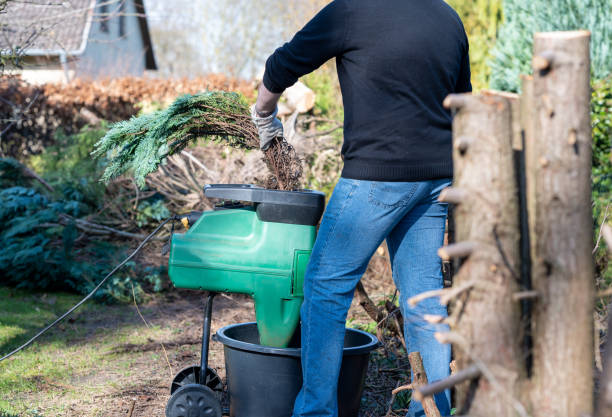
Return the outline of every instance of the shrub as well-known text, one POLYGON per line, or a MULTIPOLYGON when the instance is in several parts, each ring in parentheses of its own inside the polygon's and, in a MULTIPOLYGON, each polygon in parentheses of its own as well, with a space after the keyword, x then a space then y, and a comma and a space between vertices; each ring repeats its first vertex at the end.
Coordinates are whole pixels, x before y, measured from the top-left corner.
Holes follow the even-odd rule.
POLYGON ((118 121, 128 119, 138 113, 143 104, 169 101, 184 93, 196 93, 208 90, 237 91, 252 99, 254 92, 252 85, 248 82, 214 74, 209 76, 190 79, 157 79, 129 77, 97 81, 76 80, 68 84, 47 84, 40 86, 34 86, 14 77, 4 77, 0 79, 0 114, 6 115, 5 119, 12 119, 16 120, 4 134, 0 147, 4 154, 20 159, 24 156, 41 153, 47 146, 54 144, 55 135, 60 128, 68 135, 75 134, 97 118, 109 121, 118 121))
POLYGON ((491 71, 488 62, 491 58, 491 51, 497 38, 497 33, 502 21, 502 0, 447 0, 448 3, 457 11, 463 22, 470 44, 470 56, 472 75, 472 82, 475 91, 488 87, 491 71))
MULTIPOLYGON (((30 177, 24 175, 23 166, 18 161, 7 158, 0 159, 0 221, 4 226, 0 231, 0 240, 3 250, 0 254, 0 284, 35 290, 64 290, 84 294, 92 290, 109 271, 111 267, 123 259, 134 245, 124 240, 114 240, 112 235, 93 235, 78 228, 74 219, 79 219, 113 225, 113 217, 120 217, 119 222, 125 221, 133 228, 146 231, 169 213, 162 199, 156 194, 143 198, 136 208, 130 200, 132 184, 127 182, 130 192, 125 196, 125 189, 116 184, 108 189, 98 181, 106 161, 91 158, 89 154, 94 144, 105 132, 104 127, 95 129, 86 128, 73 135, 57 134, 52 145, 42 154, 29 158, 30 165, 54 188, 53 192, 41 186, 30 177)), ((165 268, 152 270, 140 263, 130 263, 115 276, 96 295, 97 299, 125 301, 132 300, 132 286, 137 299, 144 295, 143 286, 148 290, 159 291, 164 288, 165 268)))
MULTIPOLYGON (((612 217, 612 164, 611 158, 612 140, 612 76, 611 78, 594 83, 592 98, 593 154, 593 205, 595 229, 595 238, 599 239, 600 224, 606 220, 609 224, 612 217)), ((596 274, 601 285, 605 287, 612 285, 612 266, 604 243, 600 242, 600 246, 595 254, 596 268, 596 274)))
POLYGON ((612 70, 612 31, 609 26, 612 19, 612 0, 503 0, 503 9, 505 21, 500 29, 497 43, 493 52, 494 58, 491 62, 491 87, 500 90, 516 92, 520 90, 520 74, 530 74, 533 43, 533 37, 536 32, 589 29, 592 33, 591 51, 593 75, 595 79, 602 79, 608 76, 612 70))

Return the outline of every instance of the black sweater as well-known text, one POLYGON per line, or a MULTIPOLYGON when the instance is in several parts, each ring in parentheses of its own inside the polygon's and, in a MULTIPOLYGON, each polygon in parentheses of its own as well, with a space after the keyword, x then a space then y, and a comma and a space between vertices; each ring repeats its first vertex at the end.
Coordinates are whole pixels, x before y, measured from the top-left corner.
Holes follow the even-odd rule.
POLYGON ((451 114, 441 105, 448 94, 471 91, 468 41, 461 21, 455 11, 442 0, 334 0, 315 16, 291 41, 275 51, 267 61, 263 83, 271 92, 280 93, 296 82, 298 78, 312 71, 335 56, 345 111, 343 155, 344 165, 342 176, 346 178, 379 181, 416 181, 452 177, 451 114))

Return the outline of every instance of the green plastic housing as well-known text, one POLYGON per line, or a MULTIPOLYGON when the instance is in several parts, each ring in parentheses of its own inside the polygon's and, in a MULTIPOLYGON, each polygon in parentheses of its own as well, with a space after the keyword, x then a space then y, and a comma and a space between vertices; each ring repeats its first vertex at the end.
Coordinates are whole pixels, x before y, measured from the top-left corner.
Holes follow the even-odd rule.
POLYGON ((248 294, 254 298, 256 319, 262 345, 277 347, 287 347, 299 323, 300 309, 303 299, 303 281, 305 271, 316 236, 316 226, 310 226, 260 221, 253 208, 243 208, 204 212, 195 224, 184 234, 173 234, 169 262, 169 275, 175 287, 219 292, 248 294))

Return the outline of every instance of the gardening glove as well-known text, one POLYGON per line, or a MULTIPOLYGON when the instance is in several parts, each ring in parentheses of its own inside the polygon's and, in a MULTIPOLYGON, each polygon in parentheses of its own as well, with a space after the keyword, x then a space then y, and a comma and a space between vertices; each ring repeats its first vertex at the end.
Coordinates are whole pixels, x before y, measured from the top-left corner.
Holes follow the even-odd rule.
POLYGON ((260 147, 263 151, 267 149, 275 138, 283 138, 283 126, 280 120, 276 117, 278 112, 278 107, 276 107, 273 113, 265 117, 260 117, 256 111, 255 104, 251 108, 251 114, 253 122, 257 128, 260 139, 260 147))

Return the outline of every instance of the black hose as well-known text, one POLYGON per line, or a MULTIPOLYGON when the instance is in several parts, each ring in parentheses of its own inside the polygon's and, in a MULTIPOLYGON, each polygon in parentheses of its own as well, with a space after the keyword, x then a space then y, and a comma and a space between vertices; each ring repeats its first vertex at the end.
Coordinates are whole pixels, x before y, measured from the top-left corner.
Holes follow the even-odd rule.
POLYGON ((46 327, 25 343, 8 354, 0 358, 0 362, 4 361, 29 346, 40 337, 67 317, 93 296, 102 286, 105 282, 128 262, 160 231, 168 222, 179 219, 178 216, 173 216, 160 223, 156 229, 144 239, 136 249, 124 260, 113 269, 91 292, 78 303, 69 310, 46 327))

